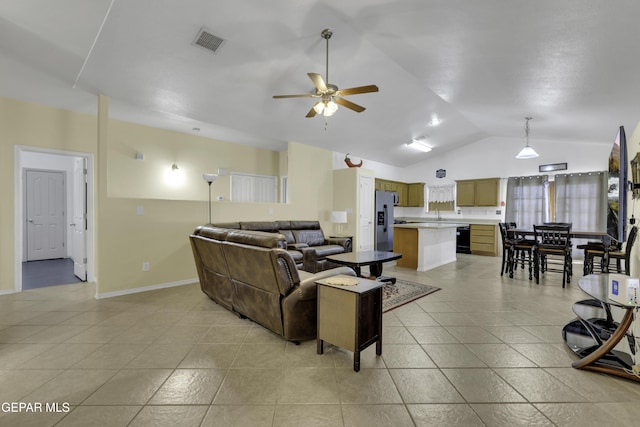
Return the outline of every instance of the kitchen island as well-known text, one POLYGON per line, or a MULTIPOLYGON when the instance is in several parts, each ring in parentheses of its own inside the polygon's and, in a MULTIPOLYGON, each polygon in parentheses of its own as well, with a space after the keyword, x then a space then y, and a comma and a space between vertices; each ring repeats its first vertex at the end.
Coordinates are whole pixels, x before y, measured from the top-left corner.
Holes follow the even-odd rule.
POLYGON ((426 271, 457 260, 456 255, 456 236, 457 227, 469 225, 464 223, 432 222, 424 222, 420 223, 394 224, 394 235, 393 252, 403 253, 403 258, 397 261, 397 265, 401 267, 414 268, 418 271, 426 271))

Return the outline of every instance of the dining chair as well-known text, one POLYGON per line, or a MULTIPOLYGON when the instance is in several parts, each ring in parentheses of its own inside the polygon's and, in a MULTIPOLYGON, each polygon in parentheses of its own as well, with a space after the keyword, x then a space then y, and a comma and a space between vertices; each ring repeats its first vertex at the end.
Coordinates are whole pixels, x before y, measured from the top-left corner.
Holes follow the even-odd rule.
MULTIPOLYGON (((522 235, 515 235, 514 233, 513 256, 512 267, 510 273, 510 277, 513 278, 513 273, 518 267, 519 264, 524 271, 526 265, 528 266, 529 280, 533 279, 534 254, 535 248, 535 240, 522 235)), ((510 223, 513 229, 517 228, 516 223, 510 223)))
POLYGON ((513 247, 515 242, 513 238, 508 235, 508 224, 503 222, 499 222, 499 227, 501 235, 502 245, 502 260, 500 276, 504 276, 503 275, 506 270, 512 278, 513 247))
MULTIPOLYGON (((630 257, 638 232, 638 226, 632 226, 623 248, 615 246, 609 249, 608 254, 608 261, 610 264, 612 260, 616 260, 616 271, 620 274, 630 275, 630 257), (624 261, 624 268, 622 268, 622 261, 624 261)), ((593 273, 595 263, 599 262, 602 271, 604 271, 604 265, 603 260, 605 252, 604 247, 600 242, 600 245, 595 245, 584 247, 585 255, 585 266, 584 271, 585 275, 593 273)))
POLYGON ((534 225, 535 244, 534 255, 534 275, 536 280, 536 284, 539 284, 540 274, 546 272, 562 272, 562 287, 564 288, 566 283, 570 283, 572 272, 571 266, 572 262, 570 233, 571 231, 571 224, 545 224, 541 225, 534 225), (556 265, 557 263, 558 267, 549 268, 549 265, 556 265), (560 256, 561 260, 555 258, 560 256))

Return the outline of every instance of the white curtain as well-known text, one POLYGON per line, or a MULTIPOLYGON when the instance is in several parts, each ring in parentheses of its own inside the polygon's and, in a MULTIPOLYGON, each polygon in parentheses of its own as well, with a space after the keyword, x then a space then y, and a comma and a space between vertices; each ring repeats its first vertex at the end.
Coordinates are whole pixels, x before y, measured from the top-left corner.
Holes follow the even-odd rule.
POLYGON ((450 184, 446 185, 434 186, 432 185, 428 186, 428 202, 430 203, 434 202, 441 203, 451 202, 454 201, 454 192, 455 184, 450 184))
POLYGON ((559 174, 555 176, 556 208, 555 222, 571 222, 573 230, 598 231, 602 232, 606 231, 607 211, 607 172, 591 172, 588 173, 559 174))
POLYGON ((540 224, 549 221, 548 175, 538 175, 540 176, 517 177, 509 177, 507 183, 507 189, 505 215, 505 222, 515 222, 519 228, 533 228, 533 224, 540 224))

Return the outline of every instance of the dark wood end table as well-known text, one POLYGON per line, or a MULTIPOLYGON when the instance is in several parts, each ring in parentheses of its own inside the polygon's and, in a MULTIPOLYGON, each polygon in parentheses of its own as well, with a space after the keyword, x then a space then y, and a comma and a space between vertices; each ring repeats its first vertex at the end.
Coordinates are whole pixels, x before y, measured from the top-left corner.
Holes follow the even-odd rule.
POLYGON ((402 258, 402 254, 394 252, 381 251, 372 251, 359 251, 326 256, 327 259, 338 264, 345 265, 353 268, 357 275, 361 277, 361 266, 369 266, 371 276, 381 281, 389 281, 395 284, 395 278, 382 276, 383 267, 383 263, 396 260, 402 258))
MULTIPOLYGON (((357 278, 358 282, 356 285, 339 285, 331 284, 329 279, 317 280, 317 353, 322 355, 325 341, 354 352, 354 363, 353 368, 357 373, 360 369, 360 352, 375 342, 377 355, 382 355, 382 297, 383 283, 362 278, 357 278)), ((357 279, 351 276, 340 276, 333 276, 337 278, 344 277, 348 280, 357 279)))

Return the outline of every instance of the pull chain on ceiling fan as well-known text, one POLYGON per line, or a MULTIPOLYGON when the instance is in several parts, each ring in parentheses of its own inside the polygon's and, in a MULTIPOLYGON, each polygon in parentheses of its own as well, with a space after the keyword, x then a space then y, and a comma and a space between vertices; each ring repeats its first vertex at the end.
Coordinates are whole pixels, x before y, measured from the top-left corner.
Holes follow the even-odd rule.
POLYGON ((306 73, 314 84, 315 88, 313 92, 307 94, 289 95, 277 95, 272 97, 276 99, 287 98, 320 98, 307 113, 306 118, 312 118, 317 114, 321 114, 326 117, 333 115, 337 110, 339 105, 343 106, 359 113, 365 110, 366 108, 342 98, 346 96, 372 92, 376 92, 380 89, 375 85, 371 85, 349 88, 340 90, 338 86, 328 83, 329 79, 329 40, 333 34, 330 29, 324 29, 321 33, 321 37, 326 40, 326 61, 325 80, 319 73, 306 73))

